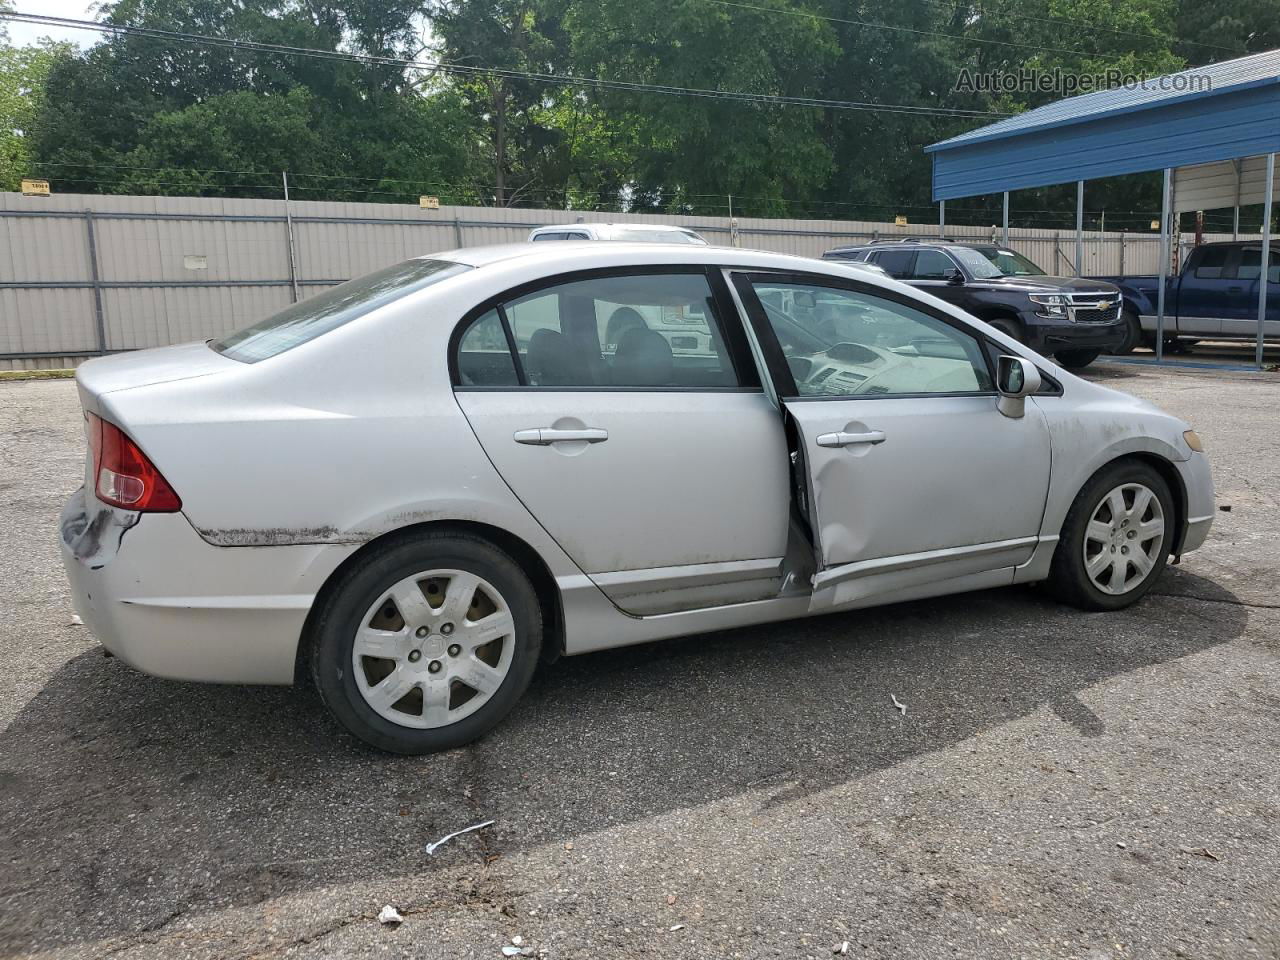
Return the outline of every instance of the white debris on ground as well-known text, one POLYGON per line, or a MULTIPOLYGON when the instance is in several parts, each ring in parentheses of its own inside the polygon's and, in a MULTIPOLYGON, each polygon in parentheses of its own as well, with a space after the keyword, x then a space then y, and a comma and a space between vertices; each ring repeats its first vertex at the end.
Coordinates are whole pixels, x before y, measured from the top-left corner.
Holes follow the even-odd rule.
POLYGON ((899 710, 902 716, 906 716, 907 710, 906 705, 899 701, 893 693, 891 693, 891 699, 893 706, 899 710))
POLYGON ((436 849, 450 840, 458 836, 485 828, 494 824, 495 820, 490 820, 481 823, 475 824, 453 832, 442 837, 438 840, 432 843, 426 844, 425 851, 428 855, 432 855, 436 849))
POLYGON ((398 910, 393 906, 389 904, 383 906, 377 918, 380 923, 384 925, 397 925, 403 922, 404 918, 398 910))

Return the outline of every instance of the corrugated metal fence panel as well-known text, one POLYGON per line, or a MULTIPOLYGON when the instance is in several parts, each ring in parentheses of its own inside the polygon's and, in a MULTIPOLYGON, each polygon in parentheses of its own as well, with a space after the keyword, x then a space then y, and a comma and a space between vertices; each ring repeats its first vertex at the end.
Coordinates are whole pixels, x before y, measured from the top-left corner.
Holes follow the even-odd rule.
MULTIPOLYGON (((61 195, 39 198, 0 193, 0 283, 33 285, 0 290, 0 354, 56 354, 60 363, 99 349, 85 209, 93 210, 107 350, 132 349, 218 336, 251 323, 291 303, 288 229, 282 200, 61 195)), ((340 281, 410 257, 466 246, 524 241, 532 227, 577 222, 668 222, 702 231, 712 243, 730 244, 735 224, 727 217, 663 216, 501 208, 445 207, 433 211, 405 205, 292 201, 295 270, 301 297, 311 296, 340 281)), ((893 225, 880 222, 738 218, 738 246, 815 257, 833 247, 897 236, 936 236, 936 224, 893 225)), ((1155 273, 1160 255, 1157 234, 1085 233, 1085 274, 1155 273)), ((1072 273, 1075 254, 1074 230, 1011 229, 1010 245, 1052 273, 1072 273)), ((999 242, 998 228, 947 226, 948 237, 999 242)), ((0 359, 0 367, 47 367, 50 358, 0 359)))
POLYGON ((63 351, 73 352, 94 350, 96 346, 96 324, 92 291, 84 288, 75 289, 58 288, 54 289, 0 289, 0 354, 36 354, 63 351))
POLYGON ((46 219, 0 217, 0 282, 52 282, 85 281, 89 279, 88 250, 84 220, 78 217, 72 218, 46 219))

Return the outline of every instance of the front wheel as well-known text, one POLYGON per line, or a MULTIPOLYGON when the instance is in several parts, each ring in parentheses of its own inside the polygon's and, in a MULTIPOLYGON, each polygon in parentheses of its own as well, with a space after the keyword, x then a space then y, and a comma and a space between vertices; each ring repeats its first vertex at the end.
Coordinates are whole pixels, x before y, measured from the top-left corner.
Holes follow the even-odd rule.
POLYGON ((1053 560, 1048 584, 1052 592, 1063 601, 1087 610, 1118 610, 1141 599, 1164 569, 1173 535, 1174 512, 1172 497, 1167 483, 1153 467, 1139 461, 1122 461, 1101 469, 1082 489, 1068 512, 1053 560))
POLYGON ((312 673, 322 698, 339 722, 358 738, 382 750, 403 754, 420 754, 458 747, 477 738, 501 722, 527 688, 538 661, 542 630, 540 607, 531 584, 511 557, 481 539, 462 534, 439 533, 391 543, 362 558, 324 600, 316 618, 312 673))
POLYGON ((1100 354, 1100 350, 1080 349, 1058 351, 1055 355, 1055 360, 1064 367, 1071 370, 1082 369, 1094 361, 1100 354))
POLYGON ((1143 332, 1138 314, 1133 310, 1126 307, 1122 312, 1122 321, 1124 326, 1125 338, 1120 345, 1113 350, 1114 355, 1127 355, 1143 343, 1143 332))
POLYGON ((1026 343, 1026 338, 1021 323, 1016 319, 1010 317, 998 316, 992 318, 987 321, 993 328, 1020 343, 1026 343))

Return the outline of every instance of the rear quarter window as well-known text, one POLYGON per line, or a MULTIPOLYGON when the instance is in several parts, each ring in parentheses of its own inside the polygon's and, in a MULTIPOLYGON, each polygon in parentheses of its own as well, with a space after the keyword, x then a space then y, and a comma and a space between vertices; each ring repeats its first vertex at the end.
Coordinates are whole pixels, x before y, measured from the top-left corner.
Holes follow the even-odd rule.
POLYGON ((324 334, 401 298, 447 278, 472 269, 466 265, 440 260, 416 259, 403 262, 346 282, 316 296, 295 304, 253 325, 211 344, 214 350, 232 359, 252 363, 277 355, 324 334))

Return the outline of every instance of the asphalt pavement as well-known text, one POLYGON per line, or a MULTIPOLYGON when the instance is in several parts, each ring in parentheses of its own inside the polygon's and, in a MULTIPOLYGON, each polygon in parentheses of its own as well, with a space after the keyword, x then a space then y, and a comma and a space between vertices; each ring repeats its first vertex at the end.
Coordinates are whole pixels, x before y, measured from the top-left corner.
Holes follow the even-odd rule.
POLYGON ((1280 422, 1280 376, 1104 363, 1089 376, 1152 400, 1192 422, 1208 445, 1222 507, 1208 545, 1167 571, 1149 598, 1122 614, 1087 614, 1057 605, 1032 588, 1014 588, 732 631, 564 660, 541 671, 523 704, 500 729, 473 746, 430 758, 394 758, 364 749, 340 731, 308 689, 201 686, 151 679, 107 658, 87 630, 74 624, 56 547, 57 513, 84 473, 80 415, 71 382, 0 383, 0 559, 5 575, 0 636, 8 668, 0 676, 0 956, 501 958, 504 945, 552 958, 830 957, 847 943, 847 956, 885 958, 1280 957, 1280 422), (427 842, 487 819, 495 823, 425 853, 427 842), (405 917, 398 926, 375 919, 388 903, 405 917))

